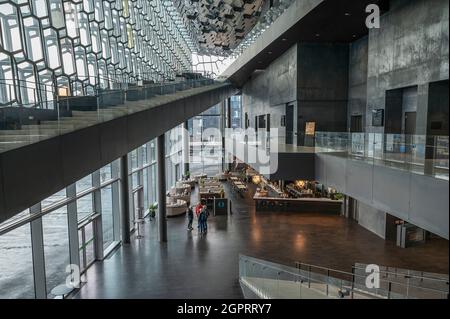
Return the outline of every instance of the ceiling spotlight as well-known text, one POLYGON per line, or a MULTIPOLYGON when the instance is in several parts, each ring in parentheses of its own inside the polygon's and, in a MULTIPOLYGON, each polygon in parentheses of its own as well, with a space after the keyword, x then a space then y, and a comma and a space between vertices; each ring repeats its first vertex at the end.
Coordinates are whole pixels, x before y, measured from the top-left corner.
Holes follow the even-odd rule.
POLYGON ((286 41, 288 39, 286 38, 282 38, 282 41, 286 41))
POLYGON ((266 52, 270 55, 271 53, 272 55, 272 51, 271 51, 266 52))
POLYGON ((352 15, 348 12, 344 13, 345 16, 349 16, 352 15))
POLYGON ((354 38, 356 38, 356 35, 354 34, 351 36, 354 38))
POLYGON ((316 37, 320 37, 320 34, 318 33, 315 34, 316 37))

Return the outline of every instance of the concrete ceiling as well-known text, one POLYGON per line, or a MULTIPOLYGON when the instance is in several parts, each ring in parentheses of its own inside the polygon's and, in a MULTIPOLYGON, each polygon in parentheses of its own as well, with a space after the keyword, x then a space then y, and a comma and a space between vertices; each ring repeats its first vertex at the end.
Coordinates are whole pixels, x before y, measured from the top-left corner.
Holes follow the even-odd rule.
MULTIPOLYGON (((323 0, 308 13, 288 27, 280 28, 280 33, 273 37, 274 31, 269 29, 265 31, 270 33, 274 40, 269 43, 255 43, 254 47, 249 50, 251 57, 248 56, 240 60, 239 58, 224 72, 223 76, 227 77, 233 84, 239 87, 243 85, 250 75, 256 70, 264 69, 272 62, 281 55, 289 48, 297 42, 318 42, 349 43, 368 34, 368 30, 365 23, 368 14, 365 10, 366 6, 371 3, 378 4, 382 13, 388 9, 387 0, 323 0)), ((278 19, 283 19, 283 16, 290 13, 286 12, 278 19)), ((277 20, 272 27, 276 27, 277 20)))

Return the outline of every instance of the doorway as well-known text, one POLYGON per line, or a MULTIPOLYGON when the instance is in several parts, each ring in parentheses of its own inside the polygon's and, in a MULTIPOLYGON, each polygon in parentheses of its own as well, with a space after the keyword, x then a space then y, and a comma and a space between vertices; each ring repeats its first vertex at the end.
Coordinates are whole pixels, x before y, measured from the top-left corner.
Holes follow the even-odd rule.
POLYGON ((288 104, 287 106, 286 104, 286 116, 285 120, 286 130, 285 143, 288 144, 293 144, 293 138, 294 130, 293 132, 294 126, 294 107, 292 104, 288 104))
POLYGON ((357 200, 351 197, 348 197, 348 216, 349 218, 358 222, 359 218, 358 208, 358 204, 357 200))
POLYGON ((414 144, 414 136, 416 133, 416 112, 405 112, 404 118, 404 123, 405 145, 405 152, 407 153, 411 153, 414 149, 413 142, 414 144))
POLYGON ((385 233, 385 240, 387 241, 396 242, 397 238, 397 222, 400 219, 388 213, 386 213, 385 233))
POLYGON ((352 115, 351 117, 351 121, 350 132, 353 133, 358 133, 363 132, 362 123, 362 115, 352 115))

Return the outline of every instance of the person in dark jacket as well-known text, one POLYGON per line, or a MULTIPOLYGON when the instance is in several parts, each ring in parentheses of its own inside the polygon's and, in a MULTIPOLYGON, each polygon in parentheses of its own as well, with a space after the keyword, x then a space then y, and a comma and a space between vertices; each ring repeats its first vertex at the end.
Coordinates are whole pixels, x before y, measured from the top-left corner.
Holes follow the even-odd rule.
POLYGON ((208 210, 207 209, 206 205, 204 205, 201 212, 202 226, 201 225, 202 231, 202 233, 206 233, 207 231, 207 221, 209 214, 208 210))
POLYGON ((193 225, 194 213, 192 207, 189 207, 188 210, 187 214, 188 216, 188 229, 189 231, 193 230, 192 223, 193 225))

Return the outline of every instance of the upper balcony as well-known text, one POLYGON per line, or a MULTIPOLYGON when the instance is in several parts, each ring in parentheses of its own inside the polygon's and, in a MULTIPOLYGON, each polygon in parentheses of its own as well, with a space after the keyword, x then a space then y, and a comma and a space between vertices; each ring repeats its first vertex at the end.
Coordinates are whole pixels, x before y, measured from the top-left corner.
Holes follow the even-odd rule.
POLYGON ((315 180, 380 210, 384 211, 448 239, 449 233, 448 221, 449 202, 448 198, 449 186, 449 165, 448 136, 440 136, 428 137, 416 135, 361 133, 317 132, 313 135, 305 136, 304 143, 311 146, 298 146, 290 144, 299 136, 283 136, 260 138, 255 142, 240 142, 241 150, 232 152, 236 157, 245 162, 270 179, 275 180, 315 180))
MULTIPOLYGON (((138 85, 127 85, 98 89, 93 95, 65 96, 60 91, 57 97, 31 104, 0 107, 0 222, 10 217, 105 165, 218 103, 235 94, 237 90, 227 82, 217 82, 210 79, 204 78, 164 83, 153 83, 138 85)), ((18 87, 1 86, 7 92, 14 92, 18 87)), ((33 91, 34 86, 25 88, 36 95, 44 92, 33 91)))
POLYGON ((200 79, 135 85, 124 83, 114 83, 108 88, 99 88, 91 95, 70 96, 68 90, 59 88, 56 96, 54 87, 43 86, 32 83, 21 83, 19 87, 0 81, 0 88, 3 93, 2 104, 0 104, 0 153, 11 150, 78 130, 146 110, 189 97, 226 85, 206 78, 200 79), (13 100, 15 90, 24 90, 29 92, 32 98, 20 104, 8 102, 13 100))
POLYGON ((372 165, 384 166, 410 172, 417 174, 430 176, 441 179, 449 180, 449 136, 436 136, 393 134, 367 133, 316 132, 314 140, 314 145, 320 153, 329 153, 333 155, 359 161, 363 161, 372 165))

